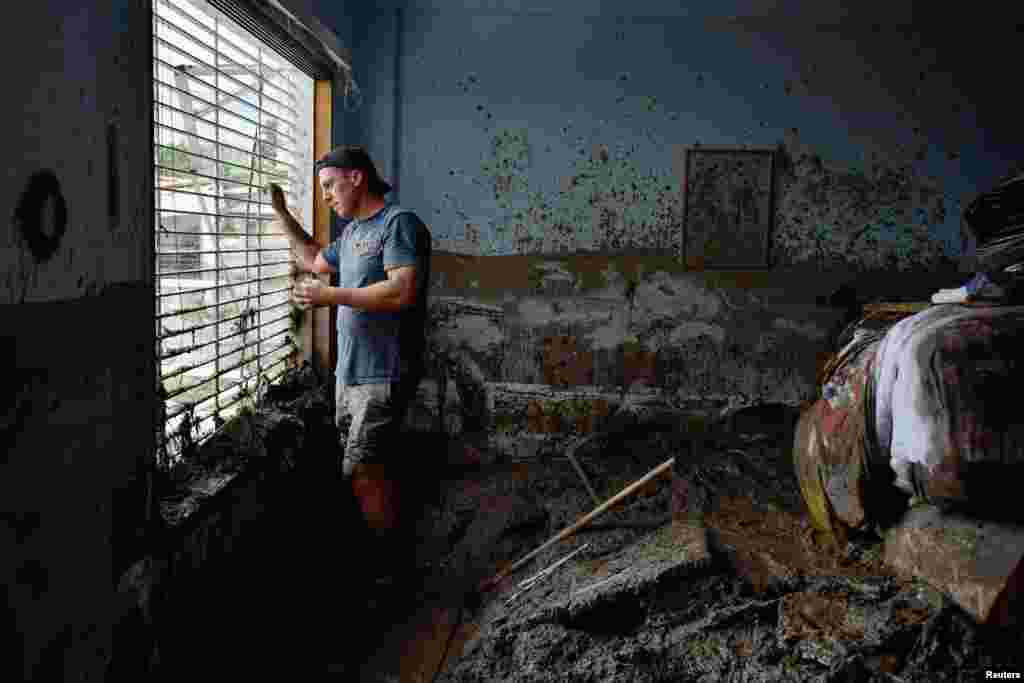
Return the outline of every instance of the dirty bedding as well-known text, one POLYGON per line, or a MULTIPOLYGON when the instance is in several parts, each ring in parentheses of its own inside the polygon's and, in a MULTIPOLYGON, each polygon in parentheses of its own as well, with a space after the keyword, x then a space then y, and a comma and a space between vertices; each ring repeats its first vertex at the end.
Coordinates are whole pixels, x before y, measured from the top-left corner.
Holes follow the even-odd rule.
POLYGON ((837 517, 850 529, 867 522, 870 511, 863 509, 869 486, 879 484, 872 474, 887 466, 895 473, 895 485, 905 493, 935 502, 964 500, 998 482, 1024 465, 1024 429, 1016 415, 1016 389, 1024 379, 1023 306, 973 307, 951 304, 934 306, 880 330, 860 329, 843 348, 823 385, 820 399, 810 408, 796 438, 794 453, 804 495, 815 517, 837 517), (974 475, 987 472, 986 480, 974 475))
POLYGON ((1024 461, 1024 444, 1019 435, 1006 432, 1016 421, 1014 408, 1024 357, 1024 307, 970 307, 940 304, 896 323, 879 343, 874 375, 876 385, 875 416, 878 444, 898 475, 898 485, 909 486, 911 466, 918 464, 930 475, 956 481, 959 463, 1014 463, 1024 461))

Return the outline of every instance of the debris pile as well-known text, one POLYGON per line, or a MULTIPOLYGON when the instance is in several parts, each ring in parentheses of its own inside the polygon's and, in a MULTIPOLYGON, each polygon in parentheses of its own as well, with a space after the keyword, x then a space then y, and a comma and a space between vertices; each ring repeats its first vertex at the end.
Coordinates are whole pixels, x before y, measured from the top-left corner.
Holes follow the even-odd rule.
MULTIPOLYGON (((687 680, 949 681, 983 678, 986 670, 1022 670, 1021 633, 981 626, 953 601, 922 581, 899 575, 884 563, 884 540, 873 536, 851 536, 843 549, 820 545, 802 505, 790 454, 793 433, 760 436, 742 440, 742 447, 711 444, 689 470, 689 480, 708 493, 703 527, 670 521, 671 485, 659 480, 646 495, 629 500, 507 578, 481 608, 467 610, 455 649, 447 657, 438 681, 652 681, 687 680), (549 568, 542 580, 521 583, 549 568)), ((479 548, 473 559, 498 565, 521 557, 593 508, 593 501, 570 462, 554 459, 480 476, 449 502, 464 530, 454 548, 479 548), (493 504, 474 509, 473 498, 481 495, 493 504), (491 526, 478 520, 495 517, 491 526), (507 512, 493 515, 494 506, 507 512)), ((625 433, 598 452, 580 454, 581 463, 602 499, 606 499, 668 457, 686 452, 675 433, 625 433)))

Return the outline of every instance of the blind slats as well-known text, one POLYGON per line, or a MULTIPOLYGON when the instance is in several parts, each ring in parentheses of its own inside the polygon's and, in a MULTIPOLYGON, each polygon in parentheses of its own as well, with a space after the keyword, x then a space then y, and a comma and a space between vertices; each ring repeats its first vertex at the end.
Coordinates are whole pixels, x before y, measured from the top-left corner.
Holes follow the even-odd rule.
MULTIPOLYGON (((174 296, 191 295, 213 291, 217 289, 232 288, 260 282, 264 282, 289 277, 288 273, 268 276, 237 282, 219 284, 212 287, 208 287, 189 290, 183 290, 157 294, 157 298, 174 296)), ((177 313, 157 315, 158 318, 170 315, 177 315, 177 313)))
MULTIPOLYGON (((289 323, 295 312, 289 295, 294 262, 286 259, 291 249, 276 231, 263 233, 274 217, 265 193, 266 181, 283 184, 292 204, 306 214, 310 206, 310 179, 300 169, 311 167, 314 88, 310 78, 333 79, 333 63, 316 41, 264 0, 154 0, 152 29, 154 178, 157 226, 153 243, 156 257, 158 372, 170 414, 165 414, 160 443, 174 442, 173 423, 202 403, 212 411, 207 416, 192 415, 204 424, 243 397, 230 395, 287 360, 296 349, 289 323)), ((205 427, 192 436, 201 441, 209 436, 205 427)))
MULTIPOLYGON (((250 52, 244 47, 228 37, 227 32, 222 29, 219 36, 214 29, 202 25, 202 20, 195 17, 182 8, 165 0, 158 0, 161 7, 159 14, 166 16, 168 10, 186 18, 189 25, 196 27, 207 33, 211 39, 224 43, 247 59, 255 63, 260 60, 259 56, 250 52)), ((279 75, 290 82, 286 74, 278 70, 279 75)), ((192 9, 198 11, 194 4, 192 9)))
POLYGON ((166 277, 190 275, 196 275, 206 273, 213 273, 244 269, 257 269, 280 265, 289 265, 291 261, 274 261, 276 262, 262 263, 247 265, 224 267, 219 267, 204 269, 182 270, 178 271, 160 272, 156 273, 156 277, 166 277))
MULTIPOLYGON (((156 127, 200 140, 220 147, 224 149, 230 149, 254 158, 271 162, 275 164, 279 163, 294 167, 293 165, 285 161, 279 161, 270 157, 266 157, 224 142, 220 142, 195 133, 188 132, 166 124, 158 123, 156 127)), ((244 171, 252 170, 256 173, 276 176, 287 179, 289 175, 276 173, 264 169, 261 163, 260 168, 253 168, 223 159, 214 159, 207 156, 175 148, 158 142, 156 146, 172 151, 186 154, 190 156, 242 169, 244 171)))
POLYGON ((332 78, 335 70, 333 63, 312 35, 301 35, 301 29, 297 27, 282 13, 261 2, 250 0, 209 0, 210 4, 231 18, 295 66, 313 79, 328 80, 332 78))
MULTIPOLYGON (((160 250, 160 256, 182 256, 205 255, 213 254, 220 255, 244 254, 265 252, 282 251, 290 251, 290 247, 283 247, 279 248, 266 248, 246 249, 205 251, 201 250, 191 251, 182 251, 160 250)), ((253 268, 262 264, 252 264, 253 268)))
MULTIPOLYGON (((219 394, 212 394, 197 401, 192 404, 193 409, 201 405, 217 398, 219 394)), ((183 407, 172 413, 168 414, 167 421, 170 421, 188 411, 189 407, 183 407)), ((246 380, 241 380, 227 387, 219 396, 223 396, 240 385, 244 384, 246 380)), ((286 361, 286 356, 269 363, 265 369, 270 369, 286 361)), ((230 403, 222 405, 222 409, 228 407, 242 398, 238 397, 230 403)), ((208 420, 213 418, 216 413, 212 413, 200 419, 203 420, 208 420)), ((284 374, 284 370, 275 377, 275 379, 280 377, 284 374)), ((250 364, 254 361, 250 361, 245 364, 250 364)))
MULTIPOLYGON (((223 96, 237 101, 247 107, 257 108, 262 116, 273 118, 287 125, 295 126, 290 124, 288 120, 280 116, 271 114, 260 107, 256 107, 237 94, 226 91, 190 73, 187 68, 181 67, 176 65, 172 65, 162 60, 158 59, 162 63, 172 69, 177 73, 181 73, 187 78, 198 82, 202 87, 207 88, 223 96)), ((167 41, 157 37, 155 40, 185 58, 195 60, 187 52, 172 45, 167 41)), ((221 105, 212 105, 218 107, 221 105)))
MULTIPOLYGON (((234 316, 221 319, 217 321, 202 324, 181 330, 164 333, 158 336, 158 341, 163 341, 172 337, 193 333, 205 329, 221 325, 241 319, 245 314, 239 314, 234 316)), ((257 298, 274 293, 278 293, 289 290, 285 288, 269 293, 261 293, 261 294, 234 300, 224 303, 234 303, 251 298, 257 298)), ((199 312, 217 307, 217 303, 212 305, 200 306, 188 309, 186 312, 190 313, 199 312)), ((260 310, 267 311, 287 304, 290 302, 283 302, 266 306, 260 310)), ((161 319, 169 317, 175 317, 185 314, 182 312, 174 312, 176 313, 158 315, 157 318, 161 319)))
MULTIPOLYGON (((219 359, 242 352, 253 347, 257 347, 264 342, 290 331, 285 329, 273 333, 265 337, 259 337, 254 341, 248 344, 242 344, 222 354, 217 358, 212 358, 195 365, 179 368, 161 376, 161 381, 165 381, 188 373, 215 362, 219 359)), ((206 344, 206 346, 221 343, 225 340, 251 333, 256 330, 259 335, 259 330, 282 321, 287 320, 288 316, 284 315, 269 323, 260 324, 234 334, 225 336, 206 344)))
MULTIPOLYGON (((211 66, 207 65, 213 73, 219 73, 244 86, 256 91, 256 89, 234 77, 231 71, 241 69, 262 83, 277 90, 294 102, 297 98, 294 95, 248 67, 228 57, 225 53, 189 34, 166 19, 158 17, 158 23, 167 26, 176 33, 182 36, 187 40, 201 47, 217 57, 219 62, 223 56, 226 65, 215 69, 211 66)), ((291 106, 268 97, 273 102, 289 109, 295 114, 295 109, 291 106)), ((257 58, 252 59, 258 62, 257 58)))
POLYGON ((277 217, 272 215, 249 214, 251 215, 241 214, 235 214, 202 212, 175 208, 159 209, 159 213, 170 213, 176 215, 187 215, 213 217, 228 220, 255 221, 268 221, 273 220, 277 217))
MULTIPOLYGON (((154 99, 154 108, 167 110, 174 113, 193 118, 207 126, 214 125, 221 131, 242 137, 249 141, 256 139, 251 134, 226 125, 221 121, 213 121, 203 118, 201 114, 187 112, 160 99, 154 99)), ((258 124, 220 107, 214 106, 209 110, 214 112, 219 120, 221 114, 225 114, 256 125, 258 124)), ((260 148, 276 148, 286 152, 291 152, 289 148, 262 138, 259 142, 260 148)), ((160 86, 183 92, 179 88, 159 82, 160 86)), ((277 159, 273 160, 279 163, 288 163, 277 159)), ((205 103, 207 101, 196 98, 205 103)))
MULTIPOLYGON (((202 97, 156 78, 153 83, 160 88, 165 88, 176 91, 208 106, 208 111, 216 111, 230 116, 246 122, 257 127, 259 122, 225 108, 202 97)), ((172 106, 162 100, 157 96, 154 101, 156 105, 168 107, 172 106)), ((237 130, 223 125, 224 124, 217 124, 222 128, 229 131, 243 135, 248 135, 237 130)), ((155 63, 161 63, 169 68, 173 69, 173 66, 157 58, 155 63)), ((201 116, 201 114, 192 114, 195 116, 201 116)))
MULTIPOLYGON (((268 207, 272 205, 268 202, 263 202, 257 199, 251 199, 244 197, 226 197, 222 195, 213 195, 185 190, 175 189, 160 189, 159 192, 194 196, 196 197, 226 202, 234 202, 254 204, 268 207)), ((285 190, 286 197, 295 195, 285 190)))
POLYGON ((217 337, 216 339, 182 349, 164 353, 161 357, 166 360, 182 355, 187 354, 208 346, 220 343, 238 336, 242 336, 254 330, 266 327, 288 319, 291 315, 287 314, 269 321, 253 326, 244 331, 239 331, 229 335, 217 337))
MULTIPOLYGON (((156 168, 171 173, 179 174, 201 178, 205 178, 215 182, 236 184, 245 187, 251 187, 260 190, 264 189, 260 186, 247 182, 200 173, 193 171, 186 171, 169 167, 157 163, 156 168)), ((257 175, 262 175, 262 173, 257 172, 257 175)))
MULTIPOLYGON (((258 362, 261 358, 257 357, 238 363, 228 368, 217 371, 207 378, 187 387, 181 388, 167 393, 167 399, 172 399, 188 392, 192 391, 244 366, 249 364, 258 362)), ((286 341, 265 353, 269 354, 288 347, 291 343, 286 341)), ((284 330, 268 338, 269 339, 287 333, 289 330, 284 330)), ((232 355, 235 353, 239 353, 249 346, 226 355, 232 355)), ((218 358, 211 362, 217 362, 221 358, 218 358)), ((262 340, 255 345, 261 344, 262 340)), ((209 364, 207 362, 200 365, 209 364)), ((212 392, 215 393, 223 393, 221 392, 212 392)))

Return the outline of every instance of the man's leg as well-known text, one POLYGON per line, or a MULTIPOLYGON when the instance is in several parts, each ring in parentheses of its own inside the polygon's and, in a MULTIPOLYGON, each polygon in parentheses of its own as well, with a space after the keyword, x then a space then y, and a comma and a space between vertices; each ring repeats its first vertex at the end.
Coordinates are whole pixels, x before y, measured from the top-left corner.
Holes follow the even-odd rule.
POLYGON ((366 523, 373 548, 370 553, 373 567, 366 567, 375 574, 385 576, 400 574, 408 569, 408 541, 402 533, 401 497, 397 478, 398 454, 394 452, 406 407, 405 393, 400 385, 384 384, 366 384, 349 388, 349 406, 352 412, 352 419, 343 467, 366 523))
POLYGON ((389 536, 398 528, 400 515, 398 509, 399 498, 396 483, 388 474, 381 463, 354 463, 350 477, 353 492, 360 505, 365 520, 369 528, 382 538, 389 536))

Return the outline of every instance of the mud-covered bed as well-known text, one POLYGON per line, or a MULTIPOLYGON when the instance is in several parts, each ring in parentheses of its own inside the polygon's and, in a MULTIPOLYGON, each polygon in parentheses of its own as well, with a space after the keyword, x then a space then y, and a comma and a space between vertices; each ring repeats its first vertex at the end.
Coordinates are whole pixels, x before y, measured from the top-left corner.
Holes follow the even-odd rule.
POLYGON ((803 412, 795 434, 794 461, 803 496, 817 531, 843 543, 851 530, 881 530, 895 521, 913 503, 920 501, 993 519, 1024 519, 1024 346, 1024 306, 988 306, 941 304, 897 320, 860 319, 840 336, 840 350, 822 373, 819 398, 803 412))

